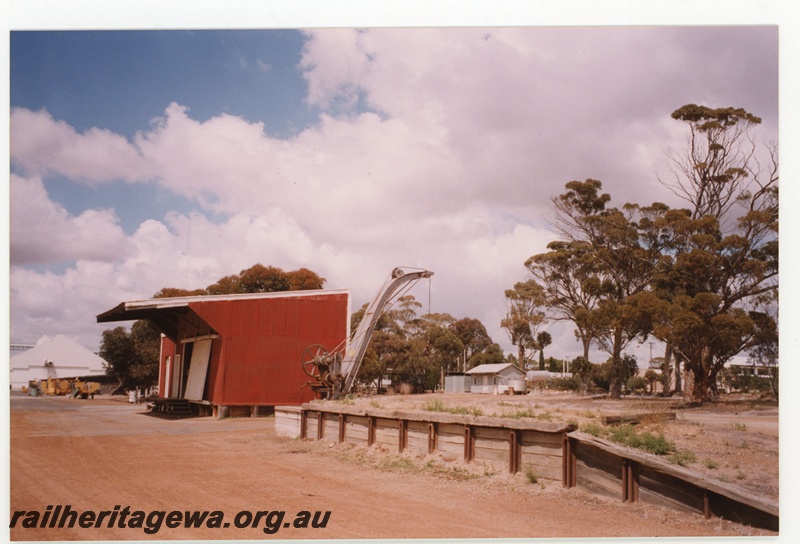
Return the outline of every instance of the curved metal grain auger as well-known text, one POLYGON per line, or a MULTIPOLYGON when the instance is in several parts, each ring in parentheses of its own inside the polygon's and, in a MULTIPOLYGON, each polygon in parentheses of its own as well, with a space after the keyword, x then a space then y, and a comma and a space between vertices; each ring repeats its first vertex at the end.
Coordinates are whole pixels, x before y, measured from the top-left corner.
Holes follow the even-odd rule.
POLYGON ((332 355, 323 345, 315 344, 308 346, 304 352, 302 361, 304 372, 317 380, 307 382, 308 386, 322 398, 338 399, 348 394, 352 387, 373 331, 392 294, 404 284, 433 276, 433 272, 421 268, 411 272, 406 272, 400 268, 395 268, 377 295, 369 305, 352 337, 343 357, 337 348, 332 355))

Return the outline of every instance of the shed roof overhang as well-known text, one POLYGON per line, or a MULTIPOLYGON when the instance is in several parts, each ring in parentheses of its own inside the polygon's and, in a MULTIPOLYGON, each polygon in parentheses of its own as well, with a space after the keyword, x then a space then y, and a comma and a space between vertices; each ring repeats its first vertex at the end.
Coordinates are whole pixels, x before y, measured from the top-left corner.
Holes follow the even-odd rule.
POLYGON ((144 319, 150 321, 162 332, 173 341, 177 339, 182 321, 202 322, 212 333, 211 327, 207 324, 190 308, 189 303, 185 298, 179 299, 164 299, 124 302, 111 309, 96 316, 97 322, 102 323, 137 320, 144 319))

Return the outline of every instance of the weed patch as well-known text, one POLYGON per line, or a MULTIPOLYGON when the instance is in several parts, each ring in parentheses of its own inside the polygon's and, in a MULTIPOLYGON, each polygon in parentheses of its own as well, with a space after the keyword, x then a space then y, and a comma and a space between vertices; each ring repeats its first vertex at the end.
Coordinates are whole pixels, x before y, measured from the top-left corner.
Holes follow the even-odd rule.
POLYGON ((515 419, 516 420, 526 418, 533 418, 537 417, 534 410, 531 407, 526 409, 518 409, 513 413, 506 413, 499 416, 500 418, 515 419))
POLYGON ((630 424, 610 427, 602 426, 595 423, 591 422, 581 426, 581 431, 599 438, 606 438, 616 443, 658 455, 667 455, 676 451, 675 444, 667 440, 662 433, 657 435, 646 431, 644 432, 637 432, 636 427, 630 424))
POLYGON ((610 431, 610 437, 612 441, 634 448, 658 455, 666 455, 675 451, 675 445, 667 440, 662 434, 657 435, 647 432, 637 433, 636 428, 632 425, 621 425, 623 426, 613 427, 610 431))
POLYGON ((585 433, 600 438, 606 435, 606 429, 600 425, 596 423, 587 423, 580 427, 580 430, 585 433))
POLYGON ((483 410, 475 407, 453 406, 449 406, 437 399, 438 400, 431 401, 422 406, 422 409, 426 411, 447 413, 465 415, 480 416, 484 414, 483 410))
POLYGON ((379 465, 381 469, 390 471, 407 472, 417 472, 421 470, 411 459, 403 457, 389 457, 381 460, 380 465, 379 465))
POLYGON ((681 450, 683 451, 677 451, 671 455, 668 459, 669 462, 676 464, 680 466, 685 466, 696 461, 696 457, 694 453, 689 451, 681 450))
POLYGON ((705 459, 703 462, 704 466, 709 469, 714 469, 718 468, 718 464, 715 460, 711 459, 705 459))
POLYGON ((535 484, 538 483, 538 475, 534 466, 532 465, 523 465, 523 469, 525 476, 529 483, 535 484))
POLYGON ((447 479, 460 481, 472 479, 481 478, 482 476, 478 474, 475 474, 463 468, 439 464, 433 461, 429 461, 424 465, 423 470, 425 471, 447 479))

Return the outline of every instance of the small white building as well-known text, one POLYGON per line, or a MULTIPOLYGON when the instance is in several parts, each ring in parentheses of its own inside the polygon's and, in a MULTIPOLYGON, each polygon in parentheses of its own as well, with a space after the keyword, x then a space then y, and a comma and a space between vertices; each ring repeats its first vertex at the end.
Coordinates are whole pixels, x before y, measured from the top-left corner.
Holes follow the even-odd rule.
POLYGON ((465 373, 473 379, 470 388, 470 393, 505 393, 511 386, 520 391, 525 391, 525 372, 520 369, 516 366, 510 363, 504 363, 500 364, 490 364, 478 365, 465 373))
POLYGON ((10 360, 10 385, 13 390, 20 390, 24 386, 28 386, 30 380, 45 380, 50 377, 58 379, 97 376, 105 376, 104 359, 65 336, 59 335, 53 339, 14 355, 10 360))

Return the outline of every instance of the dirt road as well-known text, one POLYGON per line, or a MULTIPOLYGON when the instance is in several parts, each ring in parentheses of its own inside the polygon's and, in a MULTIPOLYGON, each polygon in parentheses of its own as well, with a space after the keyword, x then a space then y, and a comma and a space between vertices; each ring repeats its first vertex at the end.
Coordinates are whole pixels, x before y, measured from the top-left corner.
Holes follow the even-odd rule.
MULTIPOLYGON (((69 505, 73 511, 129 511, 219 510, 229 527, 168 528, 164 522, 157 533, 148 534, 142 529, 119 525, 85 528, 25 528, 22 515, 10 533, 12 540, 267 539, 489 538, 705 536, 773 535, 769 532, 639 504, 630 505, 592 496, 578 489, 564 490, 558 482, 530 484, 523 475, 497 474, 464 479, 415 469, 401 462, 359 463, 331 451, 339 446, 276 437, 272 431, 274 418, 166 420, 143 414, 143 408, 115 399, 74 400, 63 398, 35 398, 12 396, 10 416, 10 515, 17 511, 46 511, 48 506, 69 505), (240 511, 283 511, 287 513, 274 534, 265 534, 267 514, 256 520, 257 527, 237 528, 234 521, 240 511), (331 512, 324 527, 295 528, 291 523, 299 511, 331 512)), ((364 458, 386 454, 366 450, 359 453, 364 458)))

